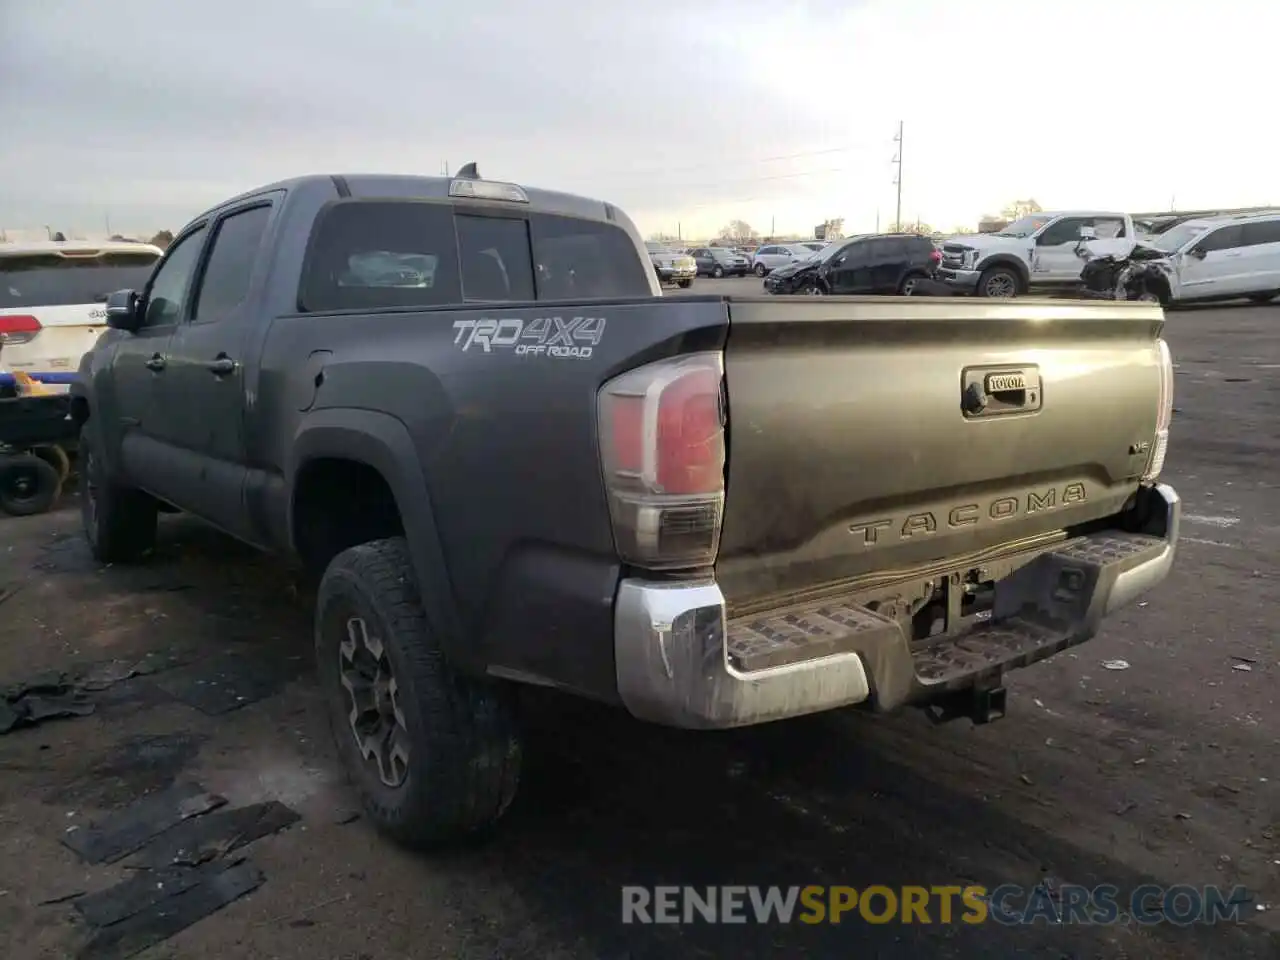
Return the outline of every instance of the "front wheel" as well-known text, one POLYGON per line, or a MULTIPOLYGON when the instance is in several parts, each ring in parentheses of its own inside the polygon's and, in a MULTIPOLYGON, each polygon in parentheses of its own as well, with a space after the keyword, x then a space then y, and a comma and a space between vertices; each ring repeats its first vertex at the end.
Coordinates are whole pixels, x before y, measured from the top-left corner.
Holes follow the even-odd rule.
POLYGON ((693 282, 692 279, 682 279, 677 281, 678 286, 683 289, 687 289, 691 287, 693 282))
POLYGON ((315 640, 319 678, 338 752, 360 796, 365 814, 379 831, 407 847, 426 847, 461 839, 494 824, 515 797, 522 755, 512 688, 455 673, 427 622, 406 541, 398 537, 358 545, 340 553, 328 566, 318 589, 315 640))
POLYGON ((753 269, 756 276, 762 278, 766 275, 767 271, 763 263, 756 263, 753 269))
POLYGON ((14 516, 30 516, 47 512, 54 504, 61 490, 61 480, 56 469, 46 461, 32 454, 0 455, 0 510, 14 516))
POLYGON ((713 268, 712 273, 712 278, 720 279, 724 277, 724 269, 718 265, 713 268))
POLYGON ((988 269, 980 277, 977 290, 979 296, 991 298, 1010 298, 1016 296, 1020 289, 1020 282, 1018 276, 1009 268, 996 266, 988 269))

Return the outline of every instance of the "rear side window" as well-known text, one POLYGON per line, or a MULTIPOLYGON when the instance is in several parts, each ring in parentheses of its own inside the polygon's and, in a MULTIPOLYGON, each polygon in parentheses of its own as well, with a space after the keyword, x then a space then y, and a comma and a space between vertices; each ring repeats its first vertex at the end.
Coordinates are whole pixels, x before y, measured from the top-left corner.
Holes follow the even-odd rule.
POLYGON ((551 215, 534 214, 530 217, 539 299, 618 298, 643 297, 651 295, 647 265, 638 257, 634 243, 628 234, 620 228, 608 223, 551 215))
POLYGON ((1280 243, 1280 220, 1273 220, 1242 224, 1243 246, 1248 246, 1273 243, 1280 243))
POLYGON ((872 242, 874 255, 883 259, 905 259, 907 248, 907 241, 900 239, 880 239, 872 242))
POLYGON ((526 220, 462 215, 456 215, 455 220, 462 275, 462 292, 466 301, 531 301, 535 299, 528 230, 526 220))
POLYGON ((613 224, 540 213, 525 217, 496 217, 457 212, 448 204, 403 200, 348 200, 335 202, 318 218, 308 250, 299 293, 299 309, 308 312, 453 305, 468 302, 527 302, 535 300, 650 296, 648 266, 625 231, 613 224))
POLYGON ((143 290, 159 257, 152 251, 95 253, 91 248, 80 255, 66 256, 56 253, 0 255, 0 308, 81 305, 105 302, 107 295, 121 289, 143 290))
POLYGON ((219 319, 237 307, 247 295, 262 239, 270 213, 270 206, 260 206, 232 214, 222 220, 217 229, 201 283, 193 318, 195 322, 219 319))
POLYGON ((449 205, 399 200, 363 200, 335 203, 320 215, 313 232, 304 267, 298 306, 308 312, 335 310, 369 310, 392 307, 423 307, 461 303, 462 296, 452 209, 449 205))

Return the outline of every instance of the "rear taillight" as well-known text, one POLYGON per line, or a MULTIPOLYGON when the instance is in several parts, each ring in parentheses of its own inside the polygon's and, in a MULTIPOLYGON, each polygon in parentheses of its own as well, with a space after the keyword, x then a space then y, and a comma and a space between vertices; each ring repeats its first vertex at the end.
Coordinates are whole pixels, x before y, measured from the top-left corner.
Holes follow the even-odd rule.
POLYGON ((29 342, 41 331, 42 326, 36 317, 28 315, 0 315, 0 344, 13 345, 29 342))
POLYGON ((942 251, 936 248, 930 253, 930 260, 936 264, 941 262, 942 258, 942 251))
POLYGON ((601 456, 617 550, 622 560, 652 570, 705 566, 714 562, 718 546, 724 497, 725 445, 725 401, 722 356, 718 353, 703 353, 672 360, 659 361, 618 376, 601 387, 599 395, 599 424, 601 456))
POLYGON ((1156 429, 1151 452, 1146 469, 1142 477, 1143 481, 1153 481, 1157 479, 1162 470, 1167 451, 1173 407, 1173 396, 1174 374, 1172 358, 1167 342, 1160 338, 1158 342, 1160 385, 1156 429))

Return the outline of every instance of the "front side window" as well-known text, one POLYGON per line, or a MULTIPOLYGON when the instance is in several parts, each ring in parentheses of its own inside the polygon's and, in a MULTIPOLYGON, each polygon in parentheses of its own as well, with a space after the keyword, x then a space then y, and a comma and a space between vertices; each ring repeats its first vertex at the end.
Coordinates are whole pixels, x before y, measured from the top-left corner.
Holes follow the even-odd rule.
POLYGON ((1070 217, 1056 221, 1045 229, 1037 239, 1037 245, 1044 246, 1054 246, 1069 243, 1074 243, 1080 239, 1080 228, 1086 223, 1082 218, 1070 217))
POLYGON ((1237 248, 1242 245, 1242 228, 1236 225, 1222 227, 1210 233, 1197 244, 1197 248, 1207 253, 1237 248))
POLYGON ((207 231, 205 226, 200 226, 170 247, 147 292, 146 310, 142 327, 158 327, 176 323, 182 318, 191 287, 191 283, 207 231))

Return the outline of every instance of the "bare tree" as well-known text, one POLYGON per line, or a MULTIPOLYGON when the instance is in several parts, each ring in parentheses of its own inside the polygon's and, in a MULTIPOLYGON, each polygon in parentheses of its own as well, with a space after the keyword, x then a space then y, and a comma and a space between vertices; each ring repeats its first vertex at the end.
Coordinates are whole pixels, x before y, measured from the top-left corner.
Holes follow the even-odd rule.
POLYGON ((935 231, 931 226, 922 221, 910 221, 899 224, 895 222, 890 224, 887 232, 892 233, 909 233, 925 235, 932 235, 935 231))
POLYGON ((1015 200, 1004 208, 1000 215, 1010 222, 1031 214, 1042 212, 1043 208, 1035 199, 1015 200))
POLYGON ((174 237, 171 231, 166 229, 158 232, 151 238, 150 243, 155 246, 165 249, 173 242, 174 237))
POLYGON ((720 231, 720 236, 722 239, 740 242, 748 240, 754 237, 754 230, 749 224, 741 220, 733 220, 720 231))

